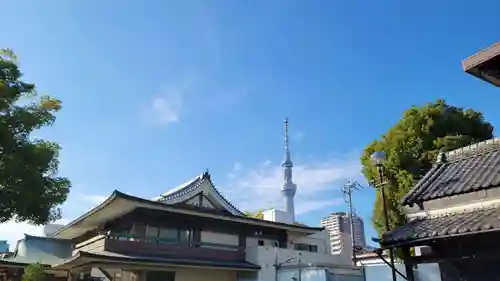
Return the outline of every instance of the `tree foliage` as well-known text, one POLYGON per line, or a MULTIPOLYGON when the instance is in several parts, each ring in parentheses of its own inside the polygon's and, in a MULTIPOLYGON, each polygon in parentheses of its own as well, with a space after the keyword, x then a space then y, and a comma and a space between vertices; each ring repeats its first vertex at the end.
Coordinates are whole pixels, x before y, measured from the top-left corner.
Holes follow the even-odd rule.
POLYGON ((245 211, 244 214, 245 216, 254 218, 263 219, 264 219, 264 217, 263 210, 258 210, 253 212, 249 211, 245 211))
POLYGON ((24 272, 22 277, 22 281, 44 281, 45 277, 46 276, 44 271, 42 265, 38 264, 32 264, 28 266, 24 269, 24 272))
MULTIPOLYGON (((377 170, 371 162, 370 155, 376 151, 384 151, 388 157, 384 164, 386 185, 386 200, 388 207, 389 224, 391 229, 404 223, 405 217, 400 203, 402 198, 411 188, 432 166, 436 162, 437 154, 441 151, 447 151, 462 147, 477 142, 493 138, 493 128, 491 124, 485 121, 482 114, 471 109, 465 109, 449 105, 443 100, 439 100, 434 103, 428 103, 420 107, 414 106, 405 112, 400 120, 384 135, 378 140, 374 141, 365 148, 361 161, 364 175, 370 183, 378 179, 377 170)), ((376 200, 373 211, 372 223, 379 234, 385 233, 385 221, 383 213, 383 205, 380 192, 377 192, 376 200)))
POLYGON ((34 84, 29 84, 19 79, 22 77, 16 57, 11 50, 1 49, 0 54, 0 223, 14 218, 18 221, 27 221, 34 224, 43 224, 61 217, 60 211, 57 207, 65 201, 71 184, 67 178, 57 176, 58 166, 58 153, 60 149, 57 143, 29 137, 36 130, 51 125, 55 120, 54 113, 61 109, 61 101, 47 96, 40 96, 36 93, 34 84))

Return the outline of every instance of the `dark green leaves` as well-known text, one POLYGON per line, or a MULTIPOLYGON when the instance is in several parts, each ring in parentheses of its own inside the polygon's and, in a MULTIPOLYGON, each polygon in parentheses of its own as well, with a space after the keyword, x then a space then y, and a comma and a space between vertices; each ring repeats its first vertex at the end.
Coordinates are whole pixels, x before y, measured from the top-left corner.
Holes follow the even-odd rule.
MULTIPOLYGON (((385 165, 388 184, 386 187, 389 213, 389 223, 391 228, 404 223, 405 217, 400 202, 402 198, 413 186, 432 166, 435 161, 439 151, 447 151, 462 147, 477 142, 493 138, 493 128, 491 124, 485 121, 482 114, 471 109, 464 109, 446 104, 445 100, 439 100, 434 103, 428 103, 421 107, 413 106, 404 113, 402 118, 383 136, 366 147, 361 160, 365 177, 369 181, 377 179, 377 173, 369 158, 374 151, 383 151, 388 155, 385 165)), ((380 193, 378 191, 373 213, 373 224, 379 234, 385 233, 383 210, 380 193)))
POLYGON ((44 281, 46 276, 46 275, 41 264, 31 264, 24 269, 24 273, 22 277, 22 281, 44 281))
POLYGON ((61 109, 61 101, 45 96, 37 97, 34 85, 20 81, 21 75, 14 54, 9 50, 0 50, 0 223, 14 218, 20 221, 26 221, 36 224, 43 224, 61 217, 58 206, 66 200, 71 185, 67 178, 57 177, 59 144, 43 140, 33 140, 30 136, 33 131, 52 124, 55 120, 54 112, 61 109))

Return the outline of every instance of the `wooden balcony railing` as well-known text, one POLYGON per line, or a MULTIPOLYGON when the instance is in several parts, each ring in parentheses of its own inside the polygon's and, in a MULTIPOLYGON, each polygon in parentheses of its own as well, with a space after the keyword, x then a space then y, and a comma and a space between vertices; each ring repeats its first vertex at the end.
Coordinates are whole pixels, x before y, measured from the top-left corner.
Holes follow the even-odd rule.
POLYGON ((107 234, 99 235, 75 246, 74 254, 78 251, 85 251, 93 253, 97 253, 105 251, 141 256, 152 256, 170 258, 182 258, 189 259, 189 258, 225 261, 245 261, 245 249, 236 246, 212 243, 188 241, 184 242, 166 239, 155 239, 119 234, 111 234, 107 234))

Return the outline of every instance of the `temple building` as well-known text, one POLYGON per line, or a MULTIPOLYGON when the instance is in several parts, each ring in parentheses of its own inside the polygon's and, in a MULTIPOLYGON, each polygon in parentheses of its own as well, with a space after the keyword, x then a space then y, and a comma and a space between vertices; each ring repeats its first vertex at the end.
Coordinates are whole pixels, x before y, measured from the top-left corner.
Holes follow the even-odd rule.
POLYGON ((466 280, 470 281, 499 280, 498 271, 500 244, 498 238, 500 227, 500 139, 496 138, 438 154, 435 164, 405 196, 402 201, 408 218, 407 223, 383 234, 380 244, 383 249, 399 249, 402 253, 406 268, 406 276, 409 281, 416 280, 411 269, 422 264, 438 263, 442 281, 466 280), (412 248, 414 253, 410 254, 412 248))
POLYGON ((285 139, 284 184, 281 191, 285 199, 285 211, 274 210, 262 219, 247 217, 216 188, 208 171, 177 187, 151 200, 130 195, 116 190, 102 203, 66 225, 49 231, 49 237, 39 237, 27 236, 19 242, 13 255, 0 261, 0 273, 14 281, 19 280, 22 268, 28 264, 37 262, 43 264, 52 277, 72 280, 135 281, 197 281, 240 281, 312 280, 311 275, 318 280, 363 280, 361 269, 351 266, 350 256, 332 255, 327 232, 323 228, 295 224, 293 198, 296 188, 292 181, 292 166, 288 147, 287 120, 285 126, 285 139))
POLYGON ((494 44, 469 57, 462 61, 462 64, 464 71, 478 78, 498 87, 500 87, 500 41, 494 44))

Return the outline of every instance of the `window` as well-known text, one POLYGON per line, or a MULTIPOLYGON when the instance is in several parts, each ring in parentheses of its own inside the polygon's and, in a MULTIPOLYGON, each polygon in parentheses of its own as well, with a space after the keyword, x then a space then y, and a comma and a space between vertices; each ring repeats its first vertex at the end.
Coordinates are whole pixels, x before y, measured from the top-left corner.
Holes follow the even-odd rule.
POLYGON ((178 229, 164 228, 163 227, 159 229, 159 235, 158 237, 164 242, 173 242, 178 240, 178 229))
POLYGON ((318 252, 318 247, 317 245, 313 245, 300 243, 297 243, 293 245, 295 250, 303 251, 314 252, 318 252))
POLYGON ((264 241, 262 240, 258 240, 258 245, 260 246, 264 246, 264 241))
POLYGON ((160 271, 148 271, 146 274, 146 281, 174 281, 175 279, 175 274, 174 272, 160 271))
POLYGON ((272 248, 273 247, 278 247, 279 246, 278 243, 279 242, 273 241, 271 243, 272 248))
POLYGON ((158 227, 147 225, 146 228, 146 237, 149 238, 158 238, 159 231, 158 227))
POLYGON ((191 231, 189 230, 180 230, 180 234, 179 239, 180 237, 180 242, 186 242, 186 243, 192 240, 191 237, 191 231))

